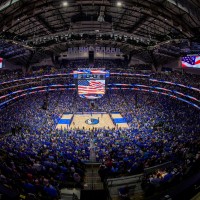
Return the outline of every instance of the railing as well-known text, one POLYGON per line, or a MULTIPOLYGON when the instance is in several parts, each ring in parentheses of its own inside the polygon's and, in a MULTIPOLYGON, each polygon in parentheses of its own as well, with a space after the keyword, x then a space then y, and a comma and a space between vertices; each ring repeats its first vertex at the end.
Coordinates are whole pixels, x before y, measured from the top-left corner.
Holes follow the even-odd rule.
POLYGON ((96 188, 95 189, 94 175, 94 168, 95 166, 99 166, 100 164, 101 163, 92 162, 88 162, 84 164, 87 166, 88 166, 88 169, 90 167, 92 171, 91 170, 91 175, 90 179, 91 177, 91 182, 88 184, 91 184, 89 189, 91 190, 95 190, 96 188))
POLYGON ((134 193, 135 192, 135 188, 139 188, 137 186, 141 181, 142 176, 143 178, 143 174, 139 174, 137 175, 124 177, 108 179, 107 180, 104 185, 106 191, 107 191, 109 199, 112 200, 112 196, 118 196, 118 190, 123 187, 125 187, 125 186, 129 188, 130 194, 134 193))
POLYGON ((137 175, 129 176, 117 178, 107 179, 107 186, 109 187, 120 186, 125 185, 130 183, 131 184, 135 182, 136 180, 137 182, 141 180, 141 177, 143 177, 143 174, 139 174, 137 175))
POLYGON ((142 177, 146 174, 150 173, 156 170, 161 168, 166 167, 172 164, 171 161, 167 162, 162 164, 147 168, 144 169, 144 173, 131 176, 128 176, 116 178, 111 178, 106 180, 104 184, 104 186, 108 194, 110 200, 112 200, 112 196, 114 196, 118 195, 118 192, 119 188, 125 187, 125 186, 129 188, 130 192, 130 194, 135 192, 136 188, 138 191, 139 192, 143 192, 141 191, 140 190, 140 184, 138 184, 142 182, 142 177))
POLYGON ((94 171, 93 164, 91 165, 92 167, 92 185, 91 189, 94 190, 94 183, 93 179, 94 175, 94 171))
POLYGON ((157 169, 158 169, 170 166, 171 164, 172 166, 172 162, 170 161, 162 164, 147 168, 144 169, 144 174, 148 174, 156 170, 157 169))

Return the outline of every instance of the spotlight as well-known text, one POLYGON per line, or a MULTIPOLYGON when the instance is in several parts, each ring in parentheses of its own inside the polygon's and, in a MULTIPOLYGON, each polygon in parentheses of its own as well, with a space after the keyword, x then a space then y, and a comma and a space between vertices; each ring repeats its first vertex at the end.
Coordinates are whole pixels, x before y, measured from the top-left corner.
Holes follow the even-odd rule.
POLYGON ((63 4, 64 7, 68 6, 68 2, 66 1, 64 1, 63 4))
POLYGON ((122 6, 122 2, 118 1, 117 4, 118 7, 121 7, 122 6))

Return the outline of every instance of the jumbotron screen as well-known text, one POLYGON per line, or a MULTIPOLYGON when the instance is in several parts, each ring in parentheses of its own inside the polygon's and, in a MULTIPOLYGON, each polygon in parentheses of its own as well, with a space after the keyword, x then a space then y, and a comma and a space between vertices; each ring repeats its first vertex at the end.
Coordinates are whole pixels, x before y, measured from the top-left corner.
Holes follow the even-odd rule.
POLYGON ((3 66, 3 58, 0 58, 0 68, 4 67, 3 66))
POLYGON ((200 68, 200 56, 185 56, 187 57, 182 57, 182 67, 185 68, 200 68))
POLYGON ((78 93, 81 98, 93 99, 102 98, 105 93, 105 80, 108 76, 109 78, 109 72, 104 70, 105 69, 80 69, 76 71, 74 71, 74 78, 78 79, 77 82, 78 93))

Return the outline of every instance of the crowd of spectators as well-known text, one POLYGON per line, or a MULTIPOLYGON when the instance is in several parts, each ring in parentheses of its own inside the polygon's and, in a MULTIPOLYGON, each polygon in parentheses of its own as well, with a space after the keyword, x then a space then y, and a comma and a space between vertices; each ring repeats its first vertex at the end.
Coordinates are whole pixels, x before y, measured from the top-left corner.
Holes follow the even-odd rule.
MULTIPOLYGON (((42 109, 43 102, 46 100, 47 96, 43 95, 36 95, 26 99, 23 99, 16 104, 1 111, 1 134, 12 133, 12 135, 8 134, 9 135, 0 138, 1 148, 2 151, 7 157, 2 156, 1 161, 0 172, 1 176, 0 183, 6 186, 10 189, 16 190, 16 195, 21 194, 26 194, 31 193, 35 194, 38 198, 55 199, 59 199, 59 189, 66 187, 83 187, 84 171, 84 166, 81 160, 84 156, 88 159, 88 151, 84 152, 87 156, 80 152, 74 153, 74 148, 77 144, 77 140, 73 139, 76 135, 68 133, 68 138, 63 132, 53 132, 54 123, 62 112, 61 111, 63 105, 61 101, 58 109, 57 107, 60 94, 55 93, 50 96, 48 109, 47 111, 42 109)), ((65 93, 60 97, 64 100, 65 93)))
MULTIPOLYGON (((26 75, 23 75, 22 71, 18 71, 10 72, 7 74, 2 72, 0 82, 1 80, 0 87, 0 95, 3 96, 13 92, 38 86, 45 86, 53 84, 66 84, 75 83, 77 82, 73 79, 73 75, 68 75, 68 73, 73 72, 72 68, 65 68, 60 69, 56 69, 51 66, 45 66, 41 67, 34 67, 32 73, 26 75), (29 79, 14 81, 16 82, 11 82, 3 83, 3 81, 11 79, 11 80, 16 79, 22 78, 24 77, 29 77, 29 79), (44 74, 55 75, 49 77, 45 76, 43 77, 44 74), (62 76, 56 76, 57 72, 63 74, 62 76)), ((193 75, 183 74, 179 72, 172 72, 169 74, 164 74, 166 73, 158 74, 153 73, 146 76, 141 76, 137 75, 133 76, 111 75, 107 83, 121 83, 145 85, 150 86, 149 89, 153 89, 152 87, 158 87, 170 90, 172 91, 171 94, 183 98, 182 94, 189 95, 191 97, 186 96, 185 99, 195 104, 197 103, 196 99, 191 98, 193 97, 198 99, 200 93, 196 90, 190 89, 190 87, 182 87, 178 85, 174 85, 161 82, 162 80, 167 81, 183 84, 187 86, 193 86, 199 88, 199 75, 193 75), (152 79, 160 80, 160 82, 154 82, 152 79), (176 91, 181 93, 176 93, 176 91)), ((102 66, 104 61, 108 66, 112 67, 111 68, 111 73, 116 72, 125 72, 122 70, 117 69, 119 68, 114 68, 114 61, 104 60, 106 61, 96 60, 98 67, 102 66)), ((11 96, 7 96, 3 98, 0 98, 0 103, 15 97, 20 93, 15 93, 11 96)), ((76 63, 76 70, 81 64, 77 61, 71 61, 71 67, 76 63)), ((133 71, 126 72, 135 74, 133 71)))
MULTIPOLYGON (((109 69, 111 73, 114 72, 121 72, 125 73, 127 72, 138 73, 136 72, 138 71, 133 68, 129 68, 126 61, 120 60, 109 60, 95 59, 94 63, 93 64, 89 64, 87 59, 83 60, 79 60, 74 60, 68 61, 59 67, 56 68, 56 67, 48 65, 44 66, 33 66, 31 70, 30 70, 26 73, 21 70, 23 69, 14 70, 16 71, 2 70, 0 72, 0 83, 4 82, 5 81, 12 81, 12 80, 21 78, 38 76, 43 75, 61 73, 69 73, 79 68, 104 68, 109 69)), ((159 80, 163 80, 168 81, 179 83, 186 85, 197 87, 199 87, 199 75, 192 74, 176 71, 173 71, 169 72, 153 73, 151 72, 147 74, 151 75, 150 78, 155 78, 159 80)), ((147 65, 142 65, 141 68, 142 66, 145 70, 147 65)), ((139 72, 143 74, 143 71, 139 72)))
MULTIPOLYGON (((64 92, 52 92, 48 96, 39 94, 32 95, 21 100, 15 104, 6 108, 1 111, 1 125, 0 129, 2 133, 8 133, 18 126, 16 135, 6 136, 0 140, 1 150, 8 152, 17 159, 22 153, 29 161, 32 168, 36 163, 44 166, 46 170, 53 170, 54 175, 60 172, 60 160, 67 158, 73 162, 89 161, 90 147, 90 141, 93 140, 94 144, 94 149, 97 161, 102 163, 99 173, 103 179, 110 176, 117 176, 127 174, 136 174, 142 172, 146 168, 169 161, 176 163, 181 166, 188 163, 192 164, 196 160, 196 156, 200 150, 199 148, 200 138, 198 134, 200 129, 199 121, 200 117, 198 110, 184 103, 170 99, 166 97, 141 93, 136 93, 117 91, 110 91, 102 98, 95 101, 97 111, 107 111, 105 112, 119 111, 126 118, 129 125, 129 129, 107 130, 102 129, 90 131, 78 130, 56 130, 55 128, 63 112, 67 112, 76 113, 77 111, 88 112, 92 111, 88 101, 80 98, 75 92, 66 91, 64 92), (47 110, 42 109, 43 102, 48 98, 48 106, 47 110), (45 165, 45 161, 49 164, 49 168, 45 165)), ((78 170, 75 172, 79 174, 81 180, 83 173, 78 170)), ((70 165, 65 163, 64 167, 68 169, 70 165)), ((17 169, 16 165, 13 169, 10 165, 12 171, 17 169)), ((2 171, 2 175, 9 179, 2 171)), ((74 172, 70 171, 72 177, 74 172)), ((22 170, 20 173, 27 172, 22 170)), ((48 180, 52 177, 46 177, 48 180)))
MULTIPOLYGON (((0 167, 0 184, 16 191, 16 195, 32 193, 39 197, 45 196, 49 199, 55 199, 59 198, 59 189, 71 185, 73 187, 83 187, 84 177, 84 162, 88 162, 90 158, 90 146, 92 140, 93 142, 96 161, 101 163, 99 171, 102 181, 109 177, 113 177, 125 175, 132 175, 144 172, 145 168, 151 167, 168 161, 172 162, 172 166, 161 171, 155 172, 146 176, 143 182, 144 189, 148 188, 149 184, 156 186, 182 175, 195 165, 199 161, 200 145, 200 138, 199 134, 200 130, 200 119, 199 110, 187 104, 171 98, 155 94, 147 94, 142 92, 138 92, 123 90, 116 91, 107 89, 107 93, 100 99, 95 100, 95 107, 91 108, 88 100, 80 98, 76 91, 59 91, 51 92, 47 94, 41 93, 26 96, 13 104, 0 110, 0 149, 2 153, 0 157, 1 162, 0 167), (129 129, 101 129, 88 131, 80 130, 56 130, 56 126, 60 118, 64 112, 76 113, 77 112, 91 112, 94 111, 102 111, 106 112, 119 111, 128 122, 129 129), (44 102, 47 102, 47 109, 43 109, 44 102)), ((170 77, 166 75, 151 75, 152 78, 182 83, 199 87, 198 75, 189 76, 178 73, 174 73, 170 77), (192 82, 192 77, 194 77, 196 82, 192 82)), ((48 80, 40 80, 41 85, 61 83, 73 83, 72 78, 64 78, 48 80)), ((123 83, 133 83, 134 79, 130 78, 118 77, 114 76, 110 78, 110 82, 123 83)), ((154 83, 150 83, 148 78, 140 78, 138 83, 145 84, 149 83, 150 86, 155 86, 154 83)), ((37 86, 37 83, 32 83, 28 86, 37 86)), ((169 88, 176 90, 176 86, 170 86, 169 88)), ((48 67, 51 73, 57 72, 48 67)), ((186 90, 191 96, 194 93, 186 90)), ((45 70, 38 73, 45 74, 45 70)), ((12 80, 15 75, 10 75, 12 80)), ((15 91, 15 89, 9 91, 15 91)))
POLYGON ((170 82, 180 83, 187 86, 192 86, 198 88, 200 87, 200 80, 199 82, 200 78, 199 77, 200 75, 196 74, 184 73, 185 72, 173 71, 175 72, 167 73, 160 73, 152 74, 151 78, 155 78, 159 80, 172 81, 170 82))

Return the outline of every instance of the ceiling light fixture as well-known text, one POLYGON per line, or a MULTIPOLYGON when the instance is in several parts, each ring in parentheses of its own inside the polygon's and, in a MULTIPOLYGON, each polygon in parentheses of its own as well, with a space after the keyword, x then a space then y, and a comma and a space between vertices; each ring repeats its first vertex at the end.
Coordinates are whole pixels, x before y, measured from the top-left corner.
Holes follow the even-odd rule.
POLYGON ((117 4, 118 7, 121 7, 122 6, 122 2, 118 1, 117 4))
POLYGON ((64 1, 63 4, 64 7, 68 6, 68 2, 66 1, 64 1))

